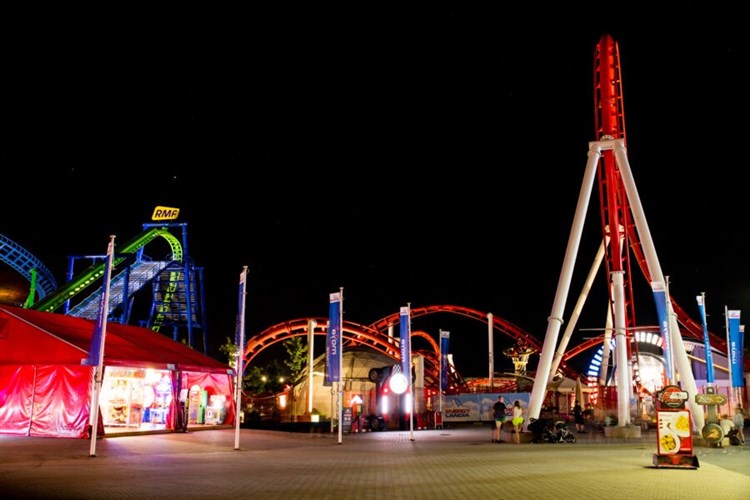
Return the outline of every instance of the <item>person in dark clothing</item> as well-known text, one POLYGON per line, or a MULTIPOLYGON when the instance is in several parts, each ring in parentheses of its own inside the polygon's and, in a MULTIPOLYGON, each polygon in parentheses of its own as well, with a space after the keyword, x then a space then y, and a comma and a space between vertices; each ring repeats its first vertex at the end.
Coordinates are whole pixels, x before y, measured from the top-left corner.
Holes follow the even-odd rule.
POLYGON ((575 426, 578 433, 585 433, 585 422, 582 408, 580 403, 576 402, 573 410, 575 426))
POLYGON ((501 438, 501 429, 506 417, 506 406, 503 400, 502 396, 498 396, 497 400, 493 406, 493 414, 494 420, 493 437, 492 442, 498 443, 502 442, 501 438))

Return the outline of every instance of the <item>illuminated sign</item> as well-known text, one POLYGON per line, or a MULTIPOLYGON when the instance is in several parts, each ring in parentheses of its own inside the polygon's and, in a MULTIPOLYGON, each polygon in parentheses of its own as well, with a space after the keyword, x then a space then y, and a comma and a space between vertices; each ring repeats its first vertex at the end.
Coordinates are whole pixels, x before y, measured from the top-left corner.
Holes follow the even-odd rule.
POLYGON ((670 385, 665 387, 661 391, 657 391, 657 402, 664 408, 684 408, 685 403, 688 398, 688 393, 682 390, 678 386, 670 385))
POLYGON ((699 393, 695 395, 695 402, 700 405, 721 405, 725 404, 727 400, 725 396, 722 394, 699 393))
POLYGON ((174 208, 161 206, 157 206, 154 210, 152 216, 152 220, 156 221, 173 220, 177 219, 180 209, 178 208, 174 208))

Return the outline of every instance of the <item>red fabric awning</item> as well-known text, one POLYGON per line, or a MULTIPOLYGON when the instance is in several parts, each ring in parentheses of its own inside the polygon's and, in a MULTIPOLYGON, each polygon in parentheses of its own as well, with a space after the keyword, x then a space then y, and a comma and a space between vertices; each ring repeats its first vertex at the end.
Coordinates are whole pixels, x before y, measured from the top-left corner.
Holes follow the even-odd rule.
MULTIPOLYGON (((87 355, 95 327, 95 321, 66 315, 36 311, 12 306, 0 305, 0 365, 55 364, 79 364, 87 355)), ((174 369, 209 372, 232 373, 229 366, 149 329, 109 322, 107 326, 104 355, 104 365, 109 366, 125 366, 163 368, 173 367, 174 369)))

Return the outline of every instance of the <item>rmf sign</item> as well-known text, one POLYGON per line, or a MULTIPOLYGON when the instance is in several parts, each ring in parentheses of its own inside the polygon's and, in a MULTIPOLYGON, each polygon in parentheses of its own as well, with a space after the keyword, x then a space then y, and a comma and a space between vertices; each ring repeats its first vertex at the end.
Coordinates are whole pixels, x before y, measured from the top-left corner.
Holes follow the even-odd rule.
POLYGON ((157 221, 174 220, 178 218, 179 212, 179 208, 174 208, 161 206, 157 206, 154 210, 152 216, 152 220, 157 221))

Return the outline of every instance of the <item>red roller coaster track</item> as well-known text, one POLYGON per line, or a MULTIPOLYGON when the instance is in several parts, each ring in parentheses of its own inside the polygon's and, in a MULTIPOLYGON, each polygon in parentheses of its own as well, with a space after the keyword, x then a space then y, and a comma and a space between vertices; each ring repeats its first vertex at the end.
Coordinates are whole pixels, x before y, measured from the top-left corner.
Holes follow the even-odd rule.
MULTIPOLYGON (((606 256, 606 276, 610 276, 612 271, 625 271, 626 313, 626 326, 631 332, 637 324, 632 289, 630 252, 622 252, 621 244, 631 249, 636 262, 648 283, 652 279, 635 226, 625 190, 612 150, 602 151, 602 158, 598 172, 600 208, 603 238, 610 236, 613 228, 620 228, 619 237, 611 237, 606 256)), ((626 140, 619 49, 618 45, 610 35, 604 34, 596 46, 594 66, 594 87, 595 121, 597 140, 608 138, 626 140)), ((703 330, 701 324, 691 319, 671 296, 671 302, 679 324, 684 328, 684 336, 698 340, 703 340, 703 330)), ((717 349, 726 351, 726 338, 709 332, 711 345, 717 349)), ((585 349, 603 341, 603 336, 585 343, 569 353, 571 356, 585 349)), ((607 285, 610 295, 610 303, 614 303, 611 294, 612 288, 607 285)))
MULTIPOLYGON (((631 253, 646 280, 650 282, 651 278, 620 174, 612 150, 602 151, 598 180, 602 237, 609 240, 605 262, 607 278, 615 271, 622 271, 625 279, 626 326, 631 335, 636 330, 635 304, 633 298, 631 263, 631 253), (612 234, 611 228, 619 228, 617 236, 612 234)), ((604 34, 596 46, 594 64, 594 92, 596 136, 598 140, 609 138, 625 140, 625 126, 619 51, 618 45, 611 36, 604 34)), ((388 336, 388 329, 399 322, 399 314, 395 313, 379 320, 368 326, 345 321, 343 327, 344 347, 366 346, 390 357, 396 362, 399 358, 398 340, 388 336)), ((326 335, 328 318, 302 318, 274 325, 254 336, 247 342, 244 352, 246 366, 262 351, 271 345, 293 337, 307 335, 310 321, 315 320, 314 335, 326 335)), ((436 382, 439 375, 439 350, 437 342, 427 333, 416 329, 411 336, 424 339, 431 349, 414 350, 424 356, 426 377, 436 382)), ((437 313, 452 313, 487 323, 487 313, 460 306, 438 305, 411 309, 412 318, 437 313)), ((542 349, 540 340, 502 318, 493 316, 493 328, 538 352, 542 349)), ((673 309, 686 337, 701 341, 703 337, 702 325, 695 321, 670 297, 673 309)), ((605 337, 603 333, 566 351, 558 369, 567 376, 574 377, 579 375, 566 364, 573 357, 602 343, 605 337)), ((720 350, 726 350, 726 338, 709 332, 711 345, 720 350)), ((458 386, 466 385, 460 375, 454 371, 451 375, 454 384, 458 386)), ((614 303, 612 289, 607 283, 610 304, 614 303)))
MULTIPOLYGON (((399 323, 399 314, 395 313, 379 320, 368 326, 355 323, 345 320, 343 324, 344 347, 366 346, 398 362, 400 354, 398 340, 388 335, 389 329, 399 323)), ((249 339, 245 346, 244 355, 247 365, 261 352, 269 346, 293 337, 307 336, 310 320, 315 322, 313 335, 326 335, 328 318, 300 318, 272 326, 249 339)), ((415 353, 421 354, 425 359, 425 377, 436 385, 439 375, 439 346, 434 338, 422 330, 412 330, 412 336, 427 342, 429 349, 414 349, 415 353)), ((451 305, 437 305, 411 309, 411 318, 415 319, 429 314, 446 313, 462 316, 487 324, 489 315, 474 309, 451 305)), ((517 342, 522 343, 538 351, 542 348, 539 340, 512 323, 493 315, 492 320, 493 328, 517 342)), ((454 371, 450 374, 450 385, 458 388, 465 387, 465 382, 458 372, 454 371)), ((571 373, 566 365, 562 364, 561 371, 571 373)))

